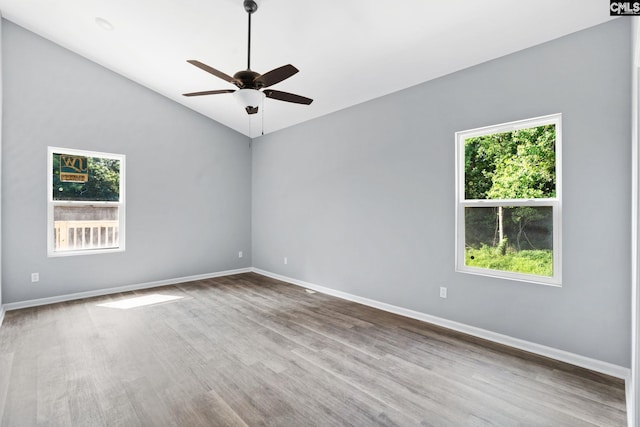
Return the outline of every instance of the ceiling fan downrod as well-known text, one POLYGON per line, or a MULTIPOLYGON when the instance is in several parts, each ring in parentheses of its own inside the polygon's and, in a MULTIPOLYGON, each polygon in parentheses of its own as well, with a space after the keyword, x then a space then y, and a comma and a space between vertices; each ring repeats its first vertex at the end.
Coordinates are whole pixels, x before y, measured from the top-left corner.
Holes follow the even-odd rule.
POLYGON ((251 15, 257 11, 258 7, 257 3, 253 0, 244 0, 244 3, 243 3, 245 11, 248 13, 248 46, 247 53, 248 51, 247 58, 247 70, 251 70, 250 65, 251 43, 251 15))

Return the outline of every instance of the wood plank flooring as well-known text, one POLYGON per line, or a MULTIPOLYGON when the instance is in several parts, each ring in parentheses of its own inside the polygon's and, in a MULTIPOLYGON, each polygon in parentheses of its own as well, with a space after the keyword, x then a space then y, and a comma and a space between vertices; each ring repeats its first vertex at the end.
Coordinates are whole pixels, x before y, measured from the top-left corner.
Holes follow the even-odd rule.
POLYGON ((318 293, 310 295, 301 288, 251 273, 123 294, 113 295, 8 312, 0 332, 0 426, 365 426, 622 426, 626 425, 624 384, 621 380, 318 293), (184 297, 170 302, 129 309, 117 309, 97 305, 152 294, 184 297))

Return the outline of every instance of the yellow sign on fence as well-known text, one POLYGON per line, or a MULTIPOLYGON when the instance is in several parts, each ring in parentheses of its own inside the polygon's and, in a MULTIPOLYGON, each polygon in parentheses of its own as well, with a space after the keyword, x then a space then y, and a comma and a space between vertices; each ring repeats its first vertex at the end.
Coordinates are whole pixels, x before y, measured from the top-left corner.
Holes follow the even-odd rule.
POLYGON ((60 154, 60 182, 88 182, 88 163, 86 157, 69 155, 60 154))

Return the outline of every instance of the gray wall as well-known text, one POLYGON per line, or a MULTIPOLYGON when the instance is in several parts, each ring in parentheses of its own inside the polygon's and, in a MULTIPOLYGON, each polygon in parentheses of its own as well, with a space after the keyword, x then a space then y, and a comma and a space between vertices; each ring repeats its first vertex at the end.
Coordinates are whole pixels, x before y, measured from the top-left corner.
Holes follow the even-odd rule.
POLYGON ((630 367, 630 85, 630 21, 620 19, 514 54, 254 140, 253 161, 253 266, 341 291, 411 309, 622 366, 630 367), (561 288, 454 273, 454 132, 461 130, 549 114, 563 112, 563 284, 561 288), (438 287, 448 286, 449 299, 438 298, 438 287))
POLYGON ((627 401, 627 412, 630 426, 640 426, 640 393, 638 389, 640 376, 639 365, 639 339, 640 327, 638 295, 639 277, 638 271, 639 259, 639 234, 638 230, 639 194, 640 183, 638 173, 640 166, 639 145, 640 107, 640 94, 638 90, 640 81, 639 76, 640 59, 638 55, 640 47, 640 22, 638 16, 631 19, 632 49, 632 107, 631 111, 632 123, 632 153, 631 157, 632 167, 632 186, 631 201, 632 205, 631 252, 631 281, 632 285, 631 302, 631 323, 632 327, 631 342, 631 377, 627 385, 628 394, 627 401))
POLYGON ((250 212, 251 208, 251 156, 250 139, 31 33, 5 20, 2 31, 4 74, 4 113, 2 159, 2 280, 3 302, 7 303, 227 270, 251 266, 250 212), (47 258, 47 188, 47 149, 48 145, 126 154, 126 249, 124 253, 47 258), (30 283, 30 272, 40 272, 40 283, 30 283), (238 259, 238 250, 244 250, 245 258, 238 259))
MULTIPOLYGON (((1 223, 2 225, 1 216, 2 197, 1 184, 1 169, 2 147, 2 119, 3 115, 2 110, 3 106, 2 97, 2 75, 3 71, 2 62, 2 19, 0 19, 0 260, 1 258, 2 249, 1 240, 1 223)), ((0 325, 2 321, 2 310, 3 312, 2 303, 2 264, 0 261, 0 325)))

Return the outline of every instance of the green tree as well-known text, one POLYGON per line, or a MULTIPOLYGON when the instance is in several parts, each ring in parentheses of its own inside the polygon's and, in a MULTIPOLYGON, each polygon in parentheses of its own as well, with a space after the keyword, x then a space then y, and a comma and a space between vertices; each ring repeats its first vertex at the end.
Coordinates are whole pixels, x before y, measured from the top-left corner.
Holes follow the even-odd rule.
POLYGON ((490 189, 487 192, 487 199, 516 199, 539 198, 555 198, 556 179, 555 168, 555 126, 548 125, 514 131, 510 133, 510 142, 495 160, 490 189))
MULTIPOLYGON (((555 125, 545 125, 536 127, 469 138, 465 140, 465 198, 470 199, 508 199, 551 198, 555 197, 556 180, 555 161, 555 125)), ((516 244, 519 251, 522 237, 526 238, 526 226, 545 217, 539 210, 531 208, 515 208, 509 217, 516 227, 516 244)), ((496 224, 494 238, 494 246, 506 242, 503 207, 497 207, 495 216, 496 224)))
POLYGON ((490 198, 488 194, 493 185, 493 178, 496 171, 496 167, 500 160, 508 156, 513 150, 513 142, 511 132, 500 133, 470 138, 465 140, 465 199, 485 199, 490 198))
POLYGON ((118 201, 120 188, 120 161, 114 159, 89 157, 88 159, 88 179, 86 183, 66 182, 60 182, 60 154, 53 154, 53 200, 105 201, 118 201))

